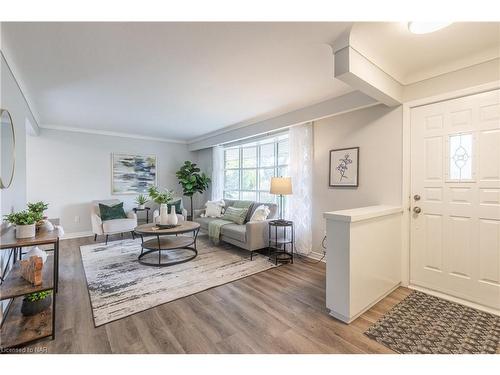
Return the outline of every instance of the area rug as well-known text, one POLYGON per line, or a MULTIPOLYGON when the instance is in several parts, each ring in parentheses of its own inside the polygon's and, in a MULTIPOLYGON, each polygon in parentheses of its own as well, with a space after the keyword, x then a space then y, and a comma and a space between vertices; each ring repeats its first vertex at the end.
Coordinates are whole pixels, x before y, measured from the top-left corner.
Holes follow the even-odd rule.
POLYGON ((368 337, 399 353, 412 354, 495 354, 500 342, 500 317, 416 291, 413 292, 388 312, 365 332, 368 337))
MULTIPOLYGON (((86 277, 95 326, 99 326, 192 294, 255 274, 276 267, 265 256, 257 255, 250 261, 249 252, 227 244, 213 245, 206 236, 199 236, 197 244, 198 256, 191 261, 167 267, 158 267, 142 265, 136 260, 141 250, 141 240, 125 240, 112 242, 106 244, 93 244, 80 247, 83 265, 86 277)), ((174 256, 182 257, 182 250, 174 256)), ((170 253, 163 251, 165 257, 170 253)))

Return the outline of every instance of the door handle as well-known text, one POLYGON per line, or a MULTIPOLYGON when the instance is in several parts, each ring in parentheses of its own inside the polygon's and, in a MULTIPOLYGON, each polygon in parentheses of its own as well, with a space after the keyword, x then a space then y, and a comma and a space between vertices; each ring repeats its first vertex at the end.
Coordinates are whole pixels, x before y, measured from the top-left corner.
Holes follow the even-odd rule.
POLYGON ((417 201, 419 201, 421 199, 420 195, 416 194, 414 196, 414 200, 417 201))
POLYGON ((417 206, 416 205, 413 209, 413 212, 417 214, 421 213, 421 208, 417 206))

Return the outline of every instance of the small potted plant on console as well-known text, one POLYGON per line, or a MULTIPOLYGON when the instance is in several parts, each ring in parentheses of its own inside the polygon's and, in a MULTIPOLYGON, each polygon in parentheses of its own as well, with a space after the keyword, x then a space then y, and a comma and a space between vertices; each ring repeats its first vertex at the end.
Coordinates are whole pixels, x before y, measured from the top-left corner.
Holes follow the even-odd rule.
POLYGON ((16 238, 20 239, 34 237, 36 233, 36 223, 42 219, 42 214, 29 211, 30 210, 25 210, 18 212, 12 213, 4 216, 7 221, 12 224, 16 226, 16 238))
POLYGON ((26 295, 23 300, 21 308, 21 313, 25 316, 30 316, 35 315, 47 309, 51 305, 52 301, 51 291, 43 291, 41 292, 37 292, 26 295))

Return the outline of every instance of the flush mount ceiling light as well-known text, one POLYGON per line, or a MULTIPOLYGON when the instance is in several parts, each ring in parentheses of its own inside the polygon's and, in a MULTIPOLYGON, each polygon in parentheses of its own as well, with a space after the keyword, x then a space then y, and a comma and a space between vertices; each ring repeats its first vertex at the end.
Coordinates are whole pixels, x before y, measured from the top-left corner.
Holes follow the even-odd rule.
POLYGON ((446 27, 450 25, 452 23, 450 22, 410 22, 409 21, 408 26, 409 31, 415 34, 422 34, 431 33, 446 27))

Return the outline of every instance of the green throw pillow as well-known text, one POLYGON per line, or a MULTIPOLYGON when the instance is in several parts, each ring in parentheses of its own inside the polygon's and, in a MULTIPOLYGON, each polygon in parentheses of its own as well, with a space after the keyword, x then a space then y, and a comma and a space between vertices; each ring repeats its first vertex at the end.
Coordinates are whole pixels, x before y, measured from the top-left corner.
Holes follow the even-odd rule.
POLYGON ((242 208, 236 208, 231 206, 226 208, 224 215, 222 217, 223 220, 231 221, 235 223, 240 225, 244 224, 248 209, 242 208))
POLYGON ((254 202, 252 201, 242 201, 238 200, 237 202, 236 200, 232 206, 232 207, 237 208, 243 208, 247 210, 247 215, 245 219, 245 222, 249 221, 251 217, 252 212, 251 208, 253 207, 254 202))
POLYGON ((168 213, 172 212, 171 211, 171 207, 174 206, 175 206, 175 210, 176 214, 182 214, 182 199, 180 199, 178 200, 167 204, 168 208, 168 213))
POLYGON ((120 203, 113 206, 109 206, 99 203, 100 216, 102 221, 112 220, 117 219, 127 218, 127 216, 124 211, 123 206, 123 202, 120 203))

